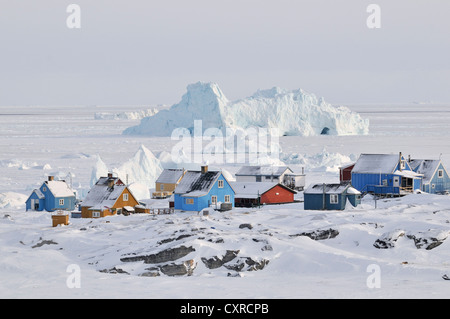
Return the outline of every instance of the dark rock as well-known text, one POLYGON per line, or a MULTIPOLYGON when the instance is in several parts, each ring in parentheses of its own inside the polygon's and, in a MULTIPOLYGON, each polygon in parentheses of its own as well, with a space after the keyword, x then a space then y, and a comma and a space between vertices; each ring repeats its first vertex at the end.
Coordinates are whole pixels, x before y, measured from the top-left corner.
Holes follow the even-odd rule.
POLYGON ((395 244, 399 238, 404 236, 405 232, 401 230, 397 230, 395 231, 383 234, 382 238, 377 239, 373 245, 375 248, 382 249, 387 249, 395 247, 395 244))
POLYGON ((339 235, 339 231, 334 229, 329 228, 331 229, 321 230, 317 230, 310 232, 304 232, 299 234, 291 235, 290 234, 291 237, 306 236, 314 240, 321 240, 330 239, 334 238, 339 235))
POLYGON ((446 238, 440 239, 438 239, 434 237, 418 237, 414 235, 407 235, 407 238, 415 240, 414 241, 415 245, 417 249, 421 249, 423 248, 427 250, 431 250, 439 246, 444 242, 446 238))
POLYGON ((253 227, 252 225, 248 223, 244 223, 244 224, 239 225, 240 230, 241 229, 245 228, 252 229, 253 227))
POLYGON ((140 256, 126 257, 119 259, 123 262, 130 262, 143 261, 147 264, 153 264, 162 263, 170 261, 174 261, 183 257, 196 250, 192 246, 190 247, 181 246, 176 248, 170 248, 162 251, 158 253, 144 256, 140 256))
POLYGON ((179 264, 172 263, 170 264, 164 265, 160 267, 160 271, 164 274, 168 276, 183 276, 185 275, 190 276, 194 273, 193 272, 196 267, 194 260, 189 260, 179 264))
POLYGON ((269 262, 270 261, 266 259, 262 259, 259 261, 255 260, 249 257, 240 257, 232 264, 224 264, 224 267, 228 269, 229 270, 233 270, 237 272, 244 271, 255 271, 264 269, 264 268, 269 262))
POLYGON ((100 272, 113 274, 129 274, 129 273, 119 268, 114 267, 110 269, 108 269, 100 270, 100 272))
POLYGON ((215 269, 220 267, 226 263, 227 263, 233 260, 239 254, 239 250, 227 250, 225 255, 220 258, 221 257, 215 256, 213 257, 208 259, 204 257, 201 258, 202 261, 208 269, 215 269))
POLYGON ((32 248, 36 248, 40 247, 44 245, 55 245, 59 244, 57 243, 52 240, 42 240, 42 241, 38 243, 33 246, 32 247, 32 248))

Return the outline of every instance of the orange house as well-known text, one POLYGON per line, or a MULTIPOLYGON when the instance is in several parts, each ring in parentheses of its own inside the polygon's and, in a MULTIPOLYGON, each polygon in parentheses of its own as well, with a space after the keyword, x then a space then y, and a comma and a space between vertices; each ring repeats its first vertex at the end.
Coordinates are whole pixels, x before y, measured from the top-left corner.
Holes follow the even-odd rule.
POLYGON ((117 177, 113 177, 111 173, 106 177, 101 177, 91 189, 81 204, 81 218, 98 218, 133 211, 135 206, 139 204, 136 198, 124 183, 117 177))

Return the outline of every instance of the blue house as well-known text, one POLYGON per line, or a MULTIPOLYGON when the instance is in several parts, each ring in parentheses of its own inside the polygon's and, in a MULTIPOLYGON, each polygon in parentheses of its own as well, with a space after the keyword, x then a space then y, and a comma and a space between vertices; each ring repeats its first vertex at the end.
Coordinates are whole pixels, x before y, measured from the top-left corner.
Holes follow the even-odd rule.
POLYGON ((230 209, 234 207, 235 196, 235 192, 228 181, 220 171, 208 171, 208 166, 202 166, 201 171, 187 171, 182 179, 175 189, 174 194, 174 208, 178 210, 189 211, 200 211, 205 208, 212 207, 220 209, 226 207, 230 209))
POLYGON ((55 181, 53 176, 49 176, 48 181, 45 181, 39 189, 34 189, 29 197, 26 202, 26 210, 41 211, 45 211, 52 212, 58 210, 74 210, 75 208, 76 197, 74 192, 70 188, 65 181, 55 181))
POLYGON ((362 193, 370 193, 385 196, 396 196, 405 195, 421 189, 422 179, 423 175, 413 171, 407 160, 399 153, 398 155, 394 154, 361 154, 351 173, 351 185, 362 193))
POLYGON ((356 208, 361 202, 361 193, 349 184, 313 184, 304 191, 304 210, 343 210, 346 208, 347 202, 356 208))
POLYGON ((437 194, 445 194, 450 192, 450 177, 441 160, 435 160, 413 159, 408 162, 415 173, 423 174, 422 186, 421 190, 428 193, 437 194))

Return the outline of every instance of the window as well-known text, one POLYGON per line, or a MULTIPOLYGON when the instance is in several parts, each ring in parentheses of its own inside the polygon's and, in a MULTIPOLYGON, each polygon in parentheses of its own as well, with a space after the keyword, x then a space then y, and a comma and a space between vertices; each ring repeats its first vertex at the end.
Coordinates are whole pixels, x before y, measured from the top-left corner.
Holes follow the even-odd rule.
POLYGON ((163 191, 164 189, 164 184, 161 183, 160 186, 160 190, 163 191))
POLYGON ((406 162, 403 160, 401 160, 400 164, 400 168, 403 169, 407 168, 406 167, 406 162))
POLYGON ((212 196, 211 199, 211 203, 213 204, 217 204, 217 196, 212 196))
POLYGON ((96 211, 93 211, 92 213, 92 217, 95 218, 99 218, 100 216, 100 212, 96 211))
POLYGON ((230 195, 225 195, 224 199, 225 203, 230 203, 230 195))
POLYGON ((224 181, 222 180, 218 180, 218 188, 223 188, 224 186, 224 181))
POLYGON ((435 189, 435 184, 430 185, 432 186, 432 189, 435 189))
POLYGON ((438 169, 438 178, 443 178, 444 174, 444 172, 441 168, 439 171, 438 169))
POLYGON ((46 192, 47 190, 47 188, 45 186, 42 188, 43 192, 46 192))
POLYGON ((64 205, 64 199, 59 199, 59 205, 62 206, 64 205))
POLYGON ((123 194, 123 201, 128 201, 129 197, 128 199, 128 193, 124 193, 126 194, 123 194))
POLYGON ((382 181, 382 185, 384 186, 388 186, 388 182, 387 179, 383 179, 382 181))
POLYGON ((330 204, 338 204, 339 200, 339 198, 338 194, 330 194, 330 204))
POLYGON ((185 203, 188 204, 192 204, 190 205, 194 204, 194 199, 192 198, 186 198, 185 203))

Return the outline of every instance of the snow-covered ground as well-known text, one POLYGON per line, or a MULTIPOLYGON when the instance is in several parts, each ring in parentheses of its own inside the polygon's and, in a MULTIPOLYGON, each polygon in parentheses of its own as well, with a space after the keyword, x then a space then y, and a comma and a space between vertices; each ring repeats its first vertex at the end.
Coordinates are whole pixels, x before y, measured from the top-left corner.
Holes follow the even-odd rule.
MULTIPOLYGON (((366 197, 360 207, 340 212, 303 211, 303 203, 263 207, 259 209, 241 209, 202 216, 192 213, 157 216, 142 215, 109 217, 102 219, 71 219, 68 226, 52 228, 50 213, 24 212, 24 199, 50 175, 69 180, 81 196, 89 189, 93 174, 100 168, 99 157, 107 169, 136 168, 137 162, 147 166, 150 158, 164 159, 177 142, 165 137, 131 136, 121 134, 127 128, 139 124, 139 119, 121 118, 95 118, 96 113, 115 114, 140 111, 134 107, 92 106, 57 107, 0 107, 0 246, 0 297, 27 298, 343 298, 447 298, 450 292, 450 281, 443 280, 442 276, 450 273, 450 242, 447 238, 450 230, 450 196, 417 194, 401 198, 378 201, 366 197), (79 267, 80 288, 71 288, 72 271, 71 264, 79 267), (306 235, 331 230, 332 238, 314 240, 306 235), (168 276, 169 271, 191 271, 191 276, 168 276), (425 241, 438 243, 432 249, 426 249, 425 241), (375 244, 393 246, 386 249, 375 248, 375 244), (157 261, 151 258, 170 255, 157 261)), ((418 158, 441 158, 446 166, 450 168, 450 149, 448 124, 450 120, 449 105, 410 104, 406 105, 348 105, 351 110, 370 120, 369 134, 356 136, 280 136, 281 159, 295 170, 305 165, 307 176, 306 183, 338 181, 337 167, 355 159, 361 153, 401 153, 418 158)), ((221 166, 231 173, 237 172, 239 164, 221 166)), ((166 206, 166 201, 147 200, 156 207, 166 206)), ((151 173, 145 182, 151 183, 151 173)))

